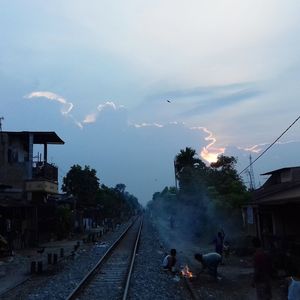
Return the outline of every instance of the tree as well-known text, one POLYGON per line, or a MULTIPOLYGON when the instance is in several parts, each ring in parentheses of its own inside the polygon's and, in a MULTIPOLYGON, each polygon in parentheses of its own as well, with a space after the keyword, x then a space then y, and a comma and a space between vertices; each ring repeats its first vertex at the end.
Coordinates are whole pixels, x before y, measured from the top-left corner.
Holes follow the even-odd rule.
POLYGON ((187 166, 193 167, 194 165, 198 160, 195 158, 196 152, 195 150, 187 146, 185 150, 180 150, 180 153, 176 155, 175 160, 175 165, 176 173, 179 174, 183 171, 184 168, 189 167, 187 166))
POLYGON ((97 201, 101 208, 103 213, 106 217, 115 218, 120 218, 123 216, 128 216, 132 215, 135 211, 140 209, 140 206, 136 197, 125 191, 125 187, 126 188, 125 184, 117 184, 115 188, 110 188, 104 185, 101 186, 97 193, 97 201))
POLYGON ((175 167, 176 177, 178 180, 180 189, 182 192, 187 194, 196 193, 202 189, 203 181, 207 168, 203 161, 196 157, 196 151, 188 146, 185 150, 180 150, 180 153, 176 155, 175 160, 175 167))
POLYGON ((62 190, 68 194, 68 195, 72 195, 77 198, 79 207, 83 207, 88 206, 95 205, 96 194, 99 188, 99 180, 96 174, 96 169, 91 169, 88 165, 83 168, 79 165, 73 165, 69 171, 63 179, 62 190))
POLYGON ((209 179, 209 185, 214 187, 214 198, 218 201, 220 206, 226 207, 230 209, 234 208, 238 208, 249 198, 249 194, 245 185, 235 169, 235 166, 238 160, 232 156, 219 155, 217 162, 211 164, 211 167, 209 179))
POLYGON ((121 183, 120 183, 116 185, 115 188, 116 191, 123 195, 125 191, 126 187, 126 185, 121 183))

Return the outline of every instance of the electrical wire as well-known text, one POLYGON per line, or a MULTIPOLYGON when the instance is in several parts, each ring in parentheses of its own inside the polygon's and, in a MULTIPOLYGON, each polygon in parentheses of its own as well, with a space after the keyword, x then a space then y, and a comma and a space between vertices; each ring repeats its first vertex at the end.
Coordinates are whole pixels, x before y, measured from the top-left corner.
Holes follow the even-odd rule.
POLYGON ((240 175, 256 162, 259 158, 263 156, 275 143, 288 131, 300 118, 300 116, 299 116, 295 119, 297 120, 294 120, 292 124, 290 124, 288 128, 273 142, 263 151, 260 155, 245 168, 238 174, 240 175))

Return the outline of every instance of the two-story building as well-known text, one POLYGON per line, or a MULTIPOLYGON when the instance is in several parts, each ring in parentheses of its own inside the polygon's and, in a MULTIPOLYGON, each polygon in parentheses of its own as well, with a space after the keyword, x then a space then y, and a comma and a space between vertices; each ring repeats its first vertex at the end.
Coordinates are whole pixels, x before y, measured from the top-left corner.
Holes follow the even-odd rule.
POLYGON ((65 143, 61 140, 55 132, 36 132, 24 131, 18 132, 0 131, 0 233, 8 238, 17 236, 17 244, 24 244, 24 232, 26 232, 25 242, 36 239, 39 232, 40 226, 43 222, 39 216, 45 205, 49 196, 58 193, 58 168, 53 164, 48 162, 48 145, 61 145, 65 143), (34 156, 34 145, 41 145, 42 153, 34 156))

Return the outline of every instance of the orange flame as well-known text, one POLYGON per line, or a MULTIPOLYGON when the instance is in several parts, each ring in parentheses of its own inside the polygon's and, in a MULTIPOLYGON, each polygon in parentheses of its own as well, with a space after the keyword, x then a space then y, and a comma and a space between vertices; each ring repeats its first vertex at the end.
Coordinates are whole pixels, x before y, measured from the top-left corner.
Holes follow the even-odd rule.
POLYGON ((183 269, 182 271, 181 269, 181 275, 188 278, 192 278, 193 276, 192 272, 190 271, 188 266, 186 265, 183 269))

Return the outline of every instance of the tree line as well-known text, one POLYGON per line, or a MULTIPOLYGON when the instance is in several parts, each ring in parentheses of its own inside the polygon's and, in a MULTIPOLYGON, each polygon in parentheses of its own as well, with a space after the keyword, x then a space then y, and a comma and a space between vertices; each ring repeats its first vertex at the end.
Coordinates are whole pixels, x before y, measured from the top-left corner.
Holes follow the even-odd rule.
POLYGON ((81 166, 76 164, 72 166, 63 179, 62 190, 71 201, 70 205, 60 205, 55 209, 54 220, 51 229, 59 239, 67 237, 73 231, 82 232, 82 218, 88 218, 92 219, 95 225, 103 224, 104 220, 114 220, 114 223, 126 220, 140 211, 141 207, 137 198, 133 195, 126 191, 126 184, 120 183, 113 187, 109 187, 100 183, 96 170, 88 166, 81 166))
POLYGON ((81 167, 79 164, 72 166, 64 178, 63 177, 62 191, 69 195, 74 197, 76 204, 76 209, 95 208, 100 208, 104 216, 108 218, 117 218, 121 216, 121 214, 130 215, 134 214, 135 210, 140 210, 140 205, 136 197, 126 191, 126 185, 122 183, 117 184, 116 186, 112 188, 100 183, 96 170, 88 166, 81 167))
POLYGON ((177 154, 174 161, 174 167, 176 182, 179 186, 166 187, 160 192, 154 193, 152 199, 148 204, 148 208, 159 217, 164 218, 174 217, 182 223, 186 223, 188 228, 192 227, 196 234, 201 234, 205 231, 213 230, 225 223, 237 224, 241 225, 242 218, 240 208, 250 199, 250 193, 236 169, 237 158, 230 156, 220 155, 216 162, 212 163, 208 166, 196 155, 196 151, 190 147, 186 147, 177 154))

